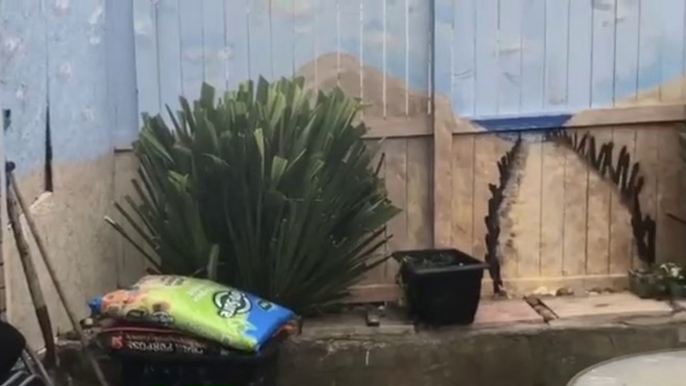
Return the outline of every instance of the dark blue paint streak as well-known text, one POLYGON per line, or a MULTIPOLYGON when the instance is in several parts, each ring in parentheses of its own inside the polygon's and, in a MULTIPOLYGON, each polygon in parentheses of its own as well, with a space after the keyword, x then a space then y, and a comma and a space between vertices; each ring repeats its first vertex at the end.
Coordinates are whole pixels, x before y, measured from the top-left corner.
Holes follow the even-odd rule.
POLYGON ((555 129, 563 127, 566 123, 573 115, 571 114, 560 114, 558 115, 535 116, 523 117, 493 118, 481 119, 473 119, 472 121, 490 131, 522 131, 545 130, 555 129))

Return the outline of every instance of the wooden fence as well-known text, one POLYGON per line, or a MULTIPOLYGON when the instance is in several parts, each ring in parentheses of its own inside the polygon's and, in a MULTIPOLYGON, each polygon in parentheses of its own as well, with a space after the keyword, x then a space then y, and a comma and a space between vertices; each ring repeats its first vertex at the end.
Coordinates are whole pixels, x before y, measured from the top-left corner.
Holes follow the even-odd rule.
MULTIPOLYGON (((168 0, 135 0, 136 64, 140 111, 155 113, 168 103, 174 109, 178 95, 196 98, 202 80, 222 90, 235 88, 238 81, 263 75, 270 79, 293 75, 302 76, 313 90, 337 87, 371 105, 364 113, 370 143, 381 140, 385 159, 383 170, 390 198, 404 211, 387 226, 394 236, 384 252, 413 248, 454 247, 500 266, 505 288, 517 292, 573 287, 622 286, 628 269, 639 265, 638 260, 677 260, 686 238, 669 213, 686 215, 686 201, 680 193, 686 179, 678 154, 677 131, 685 117, 686 85, 682 53, 684 18, 661 2, 661 7, 641 7, 639 2, 580 2, 570 7, 544 2, 460 0, 417 1, 371 0, 204 0, 199 2, 168 0), (535 124, 523 118, 507 133, 506 115, 535 116, 535 124), (653 57, 661 58, 660 77, 649 72, 653 57)), ((355 301, 393 300, 399 295, 395 280, 397 266, 392 261, 368 274, 353 291, 355 301)))

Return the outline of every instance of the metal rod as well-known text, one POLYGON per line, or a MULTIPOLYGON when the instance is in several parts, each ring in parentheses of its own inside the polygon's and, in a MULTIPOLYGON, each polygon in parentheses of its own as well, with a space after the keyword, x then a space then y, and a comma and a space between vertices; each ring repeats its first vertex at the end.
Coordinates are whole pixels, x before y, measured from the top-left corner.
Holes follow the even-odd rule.
POLYGON ((79 337, 84 353, 90 363, 101 386, 109 386, 109 385, 93 353, 90 349, 87 340, 79 322, 73 310, 70 306, 64 290, 57 277, 52 260, 39 233, 28 206, 21 193, 11 167, 6 170, 7 177, 11 190, 14 194, 25 216, 26 221, 31 232, 36 242, 38 249, 59 297, 74 329, 79 337))

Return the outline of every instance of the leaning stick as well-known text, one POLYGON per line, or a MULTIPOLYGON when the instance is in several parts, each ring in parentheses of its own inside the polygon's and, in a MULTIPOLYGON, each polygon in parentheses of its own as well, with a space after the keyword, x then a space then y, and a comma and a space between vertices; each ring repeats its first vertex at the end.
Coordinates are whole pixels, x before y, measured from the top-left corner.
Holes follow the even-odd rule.
POLYGON ((6 174, 11 190, 14 194, 25 216, 26 221, 31 232, 36 242, 38 249, 47 269, 49 275, 54 285, 56 291, 61 301, 73 327, 80 339, 81 344, 85 354, 90 363, 101 386, 109 386, 109 385, 94 355, 91 351, 84 333, 74 311, 70 306, 61 283, 57 280, 57 276, 49 254, 41 237, 27 205, 21 193, 13 172, 14 164, 10 163, 7 167, 6 174))
POLYGON ((24 235, 22 227, 17 210, 17 202, 12 192, 8 188, 7 197, 7 209, 9 220, 16 244, 19 255, 38 322, 46 347, 46 365, 50 368, 54 368, 57 363, 56 351, 52 326, 48 310, 40 284, 37 272, 32 259, 28 243, 24 235))

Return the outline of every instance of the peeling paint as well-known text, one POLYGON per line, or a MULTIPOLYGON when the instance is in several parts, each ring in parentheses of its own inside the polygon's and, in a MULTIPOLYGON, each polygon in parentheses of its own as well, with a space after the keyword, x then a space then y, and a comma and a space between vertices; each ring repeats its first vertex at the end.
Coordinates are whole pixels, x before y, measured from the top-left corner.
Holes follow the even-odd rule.
POLYGON ((4 48, 4 52, 11 54, 15 53, 22 45, 22 39, 18 37, 8 37, 4 39, 3 44, 4 48))
POLYGON ((60 13, 62 14, 68 10, 70 6, 70 0, 55 0, 54 9, 60 13))
POLYGON ((95 121, 95 114, 94 110, 90 107, 86 107, 82 112, 81 115, 83 120, 88 122, 92 122, 95 121))
POLYGON ((94 25, 99 24, 102 22, 104 14, 104 10, 103 6, 98 6, 90 16, 88 20, 89 25, 94 25))
POLYGON ((59 67, 59 71, 58 73, 60 78, 65 80, 69 80, 71 78, 72 70, 71 64, 68 62, 64 62, 66 63, 62 63, 59 67))

